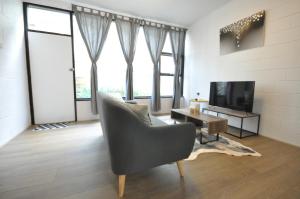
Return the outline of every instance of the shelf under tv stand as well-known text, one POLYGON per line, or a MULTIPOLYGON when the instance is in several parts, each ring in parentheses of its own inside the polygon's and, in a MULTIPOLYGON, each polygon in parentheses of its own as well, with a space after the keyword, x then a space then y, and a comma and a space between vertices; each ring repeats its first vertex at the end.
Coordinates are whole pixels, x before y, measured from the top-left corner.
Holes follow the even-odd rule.
POLYGON ((226 115, 238 118, 242 119, 241 120, 241 124, 240 128, 234 127, 231 128, 238 129, 238 133, 237 134, 235 133, 225 132, 235 137, 237 137, 241 139, 246 137, 255 136, 259 135, 260 119, 260 114, 254 113, 249 113, 241 111, 237 111, 229 109, 227 109, 219 107, 216 107, 212 106, 214 107, 203 108, 202 111, 203 112, 207 111, 207 113, 212 112, 218 113, 217 114, 218 117, 220 113, 221 114, 226 115), (243 125, 244 119, 248 118, 252 118, 253 117, 257 117, 257 128, 256 132, 254 132, 243 129, 243 125))

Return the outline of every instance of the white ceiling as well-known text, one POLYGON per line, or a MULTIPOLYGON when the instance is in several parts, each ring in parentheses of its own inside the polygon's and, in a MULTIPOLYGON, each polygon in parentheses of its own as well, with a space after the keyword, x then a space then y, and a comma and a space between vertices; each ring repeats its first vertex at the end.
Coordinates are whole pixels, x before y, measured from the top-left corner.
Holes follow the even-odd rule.
POLYGON ((165 22, 182 26, 188 27, 194 23, 199 18, 206 15, 221 6, 228 2, 230 0, 63 0, 66 1, 70 1, 74 3, 81 3, 99 7, 121 13, 125 13, 131 15, 165 22))

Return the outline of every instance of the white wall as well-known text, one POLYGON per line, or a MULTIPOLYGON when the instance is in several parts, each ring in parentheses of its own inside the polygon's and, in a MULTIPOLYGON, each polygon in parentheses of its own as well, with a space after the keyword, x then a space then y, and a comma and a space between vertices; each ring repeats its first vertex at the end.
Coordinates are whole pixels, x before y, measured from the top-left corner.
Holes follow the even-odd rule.
POLYGON ((3 30, 3 43, 1 48, 0 46, 0 147, 6 143, 25 129, 30 125, 30 116, 28 95, 27 78, 25 56, 25 49, 23 29, 23 13, 21 1, 15 0, 2 0, 1 5, 4 8, 0 9, 0 25, 3 30))
MULTIPOLYGON (((185 96, 188 98, 194 97, 195 93, 199 91, 203 97, 208 99, 210 81, 221 81, 256 80, 254 111, 262 115, 260 131, 262 135, 286 142, 291 144, 300 146, 300 34, 300 0, 232 0, 224 6, 205 17, 201 19, 190 27, 187 36, 186 62, 185 75, 185 96), (252 14, 260 10, 266 10, 265 33, 265 43, 264 47, 257 48, 222 56, 219 55, 219 29, 236 21, 252 14)), ((254 129, 256 124, 253 120, 246 124, 248 129, 254 129)))
POLYGON ((89 101, 78 101, 76 102, 77 104, 77 120, 80 121, 96 120, 99 119, 99 115, 93 115, 91 111, 91 102, 89 101))

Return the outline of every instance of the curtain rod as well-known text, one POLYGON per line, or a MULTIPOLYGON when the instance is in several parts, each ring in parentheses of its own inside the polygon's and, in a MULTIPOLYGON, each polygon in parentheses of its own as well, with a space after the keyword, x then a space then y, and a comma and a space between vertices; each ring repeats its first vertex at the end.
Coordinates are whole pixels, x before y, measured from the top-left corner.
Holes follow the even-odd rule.
POLYGON ((187 31, 187 28, 180 27, 172 25, 165 24, 160 22, 153 21, 139 17, 128 16, 116 13, 111 13, 113 12, 100 10, 93 8, 91 8, 84 6, 72 4, 72 10, 75 11, 85 12, 90 14, 99 15, 103 15, 101 14, 107 15, 111 15, 113 20, 115 21, 117 17, 125 20, 140 20, 140 25, 143 26, 146 24, 147 25, 155 26, 159 26, 167 28, 174 30, 183 31, 187 31), (80 9, 80 10, 78 9, 79 7, 80 9))

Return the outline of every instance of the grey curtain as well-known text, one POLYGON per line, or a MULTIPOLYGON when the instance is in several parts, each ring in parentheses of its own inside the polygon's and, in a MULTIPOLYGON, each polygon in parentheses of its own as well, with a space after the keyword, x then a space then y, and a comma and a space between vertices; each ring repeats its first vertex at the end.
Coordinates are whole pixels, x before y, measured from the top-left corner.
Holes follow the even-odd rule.
POLYGON ((77 7, 73 8, 76 18, 81 34, 86 46, 92 63, 91 72, 91 106, 93 115, 98 113, 97 106, 97 98, 96 100, 98 88, 97 69, 97 61, 100 55, 112 20, 112 15, 106 12, 103 17, 100 12, 96 13, 92 12, 88 13, 84 11, 78 11, 77 7))
POLYGON ((115 22, 116 22, 117 31, 119 36, 119 38, 124 56, 127 63, 126 80, 126 99, 128 100, 132 100, 133 98, 133 79, 132 75, 133 71, 133 67, 132 65, 134 57, 136 45, 137 36, 139 31, 140 24, 139 20, 135 19, 126 20, 117 18, 115 22))
POLYGON ((172 105, 173 108, 180 108, 181 89, 182 85, 182 78, 180 77, 182 70, 184 62, 184 58, 185 38, 185 30, 170 30, 169 35, 170 33, 170 37, 171 43, 173 56, 175 65, 174 84, 173 102, 172 105))
POLYGON ((147 45, 151 56, 152 61, 154 65, 153 80, 153 87, 151 103, 151 107, 153 111, 159 111, 161 107, 160 98, 160 72, 159 61, 165 41, 166 37, 167 30, 163 26, 157 27, 159 26, 153 26, 145 24, 144 27, 144 32, 146 40, 147 45))

